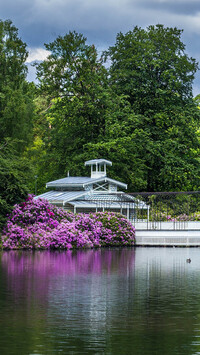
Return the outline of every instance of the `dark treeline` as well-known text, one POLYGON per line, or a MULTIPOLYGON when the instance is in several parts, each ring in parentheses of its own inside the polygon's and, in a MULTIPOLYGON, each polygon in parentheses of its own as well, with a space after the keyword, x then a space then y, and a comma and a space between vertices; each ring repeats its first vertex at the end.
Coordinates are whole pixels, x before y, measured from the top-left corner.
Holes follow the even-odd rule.
POLYGON ((192 86, 195 74, 198 69, 198 64, 195 59, 189 57, 181 40, 182 31, 176 28, 166 28, 162 25, 150 26, 146 29, 136 27, 125 34, 121 33, 117 34, 116 43, 100 55, 94 45, 89 45, 84 35, 74 32, 70 32, 45 46, 50 53, 47 59, 36 65, 38 84, 28 83, 26 61, 28 54, 26 46, 18 36, 18 31, 11 21, 0 21, 0 206, 2 219, 9 212, 12 205, 25 197, 28 192, 35 192, 35 183, 37 175, 37 192, 43 192, 47 181, 66 176, 68 171, 73 175, 89 175, 84 166, 85 159, 104 158, 113 161, 113 167, 110 176, 128 184, 130 191, 163 191, 196 190, 200 189, 199 138, 199 127, 200 111, 198 107, 198 98, 194 99, 192 93, 192 86))

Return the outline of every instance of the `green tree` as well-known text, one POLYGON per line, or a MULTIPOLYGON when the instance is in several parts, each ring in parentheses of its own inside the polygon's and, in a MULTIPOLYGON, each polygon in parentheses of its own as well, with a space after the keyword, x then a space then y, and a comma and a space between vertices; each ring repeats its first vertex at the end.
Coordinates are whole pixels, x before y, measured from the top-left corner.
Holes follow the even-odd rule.
POLYGON ((128 184, 129 191, 145 191, 147 188, 147 182, 148 170, 147 163, 150 158, 153 147, 153 143, 149 132, 147 119, 141 115, 136 115, 131 109, 130 105, 125 98, 120 100, 118 97, 118 105, 113 106, 113 111, 107 120, 106 135, 97 143, 89 143, 85 145, 85 150, 89 157, 105 157, 113 162, 113 167, 109 174, 112 178, 123 181, 128 184))
POLYGON ((17 29, 10 20, 4 21, 0 20, 0 227, 5 222, 6 216, 11 210, 14 204, 25 198, 29 189, 30 182, 32 179, 32 174, 29 162, 24 156, 27 147, 32 141, 32 122, 34 109, 33 100, 35 93, 35 84, 26 82, 27 68, 25 62, 28 55, 26 48, 26 44, 19 38, 17 29))
POLYGON ((21 153, 27 144, 31 142, 33 106, 33 84, 26 83, 27 68, 25 63, 28 53, 26 49, 26 45, 18 36, 18 30, 12 23, 10 20, 2 21, 1 19, 0 24, 0 137, 1 141, 7 137, 20 141, 17 148, 21 153))
POLYGON ((50 54, 47 60, 36 66, 41 96, 38 101, 39 107, 43 98, 45 102, 38 118, 42 122, 42 128, 36 137, 35 144, 33 148, 36 154, 40 154, 38 169, 40 183, 65 175, 69 169, 71 175, 81 175, 86 173, 83 166, 83 161, 92 158, 104 157, 113 161, 113 170, 112 177, 120 179, 128 183, 131 191, 146 190, 150 191, 163 190, 183 190, 199 188, 199 141, 197 132, 199 125, 199 111, 196 104, 192 98, 192 85, 194 76, 198 66, 195 59, 189 58, 185 51, 185 47, 181 40, 182 31, 175 28, 165 28, 161 25, 147 27, 147 30, 136 27, 126 34, 118 33, 116 44, 108 49, 100 59, 95 47, 86 43, 86 38, 75 32, 70 32, 63 37, 59 36, 54 42, 45 45, 50 54), (103 58, 110 61, 110 68, 106 70, 103 63, 103 58))
MULTIPOLYGON (((111 88, 119 95, 125 95, 131 107, 133 123, 129 118, 129 131, 127 135, 132 143, 132 151, 137 161, 142 162, 144 179, 142 184, 149 191, 161 190, 192 189, 199 186, 199 142, 197 132, 199 124, 199 111, 192 97, 192 85, 195 73, 198 68, 196 60, 188 57, 185 51, 185 46, 180 39, 182 31, 175 28, 165 28, 162 24, 142 29, 137 27, 125 34, 119 33, 116 40, 116 44, 105 53, 105 61, 108 57, 111 63, 109 71, 111 88), (138 150, 134 149, 135 143, 133 136, 138 130, 138 116, 141 120, 139 126, 147 138, 144 149, 140 149, 139 145, 143 146, 142 141, 138 142, 138 150)), ((130 154, 128 150, 123 154, 130 154)))
POLYGON ((112 100, 112 91, 108 85, 107 72, 103 65, 101 60, 94 45, 89 45, 86 43, 87 39, 81 34, 74 32, 70 32, 63 37, 59 36, 54 42, 45 45, 46 49, 50 51, 49 57, 43 62, 37 66, 37 74, 41 93, 49 98, 47 109, 44 113, 48 128, 48 134, 44 140, 47 152, 46 160, 47 168, 50 173, 49 177, 53 177, 60 176, 70 170, 70 173, 80 173, 78 165, 83 165, 84 145, 89 142, 98 142, 105 134, 107 118, 113 107, 112 100))
POLYGON ((135 112, 138 113, 152 116, 152 114, 168 109, 173 106, 181 105, 192 100, 192 85, 195 73, 199 67, 195 59, 189 58, 185 51, 185 46, 181 40, 182 30, 175 28, 166 28, 162 25, 156 26, 149 26, 146 30, 136 26, 133 30, 125 34, 119 33, 116 38, 116 44, 108 49, 105 53, 105 59, 109 58, 111 64, 109 72, 111 85, 120 94, 126 94, 135 112))

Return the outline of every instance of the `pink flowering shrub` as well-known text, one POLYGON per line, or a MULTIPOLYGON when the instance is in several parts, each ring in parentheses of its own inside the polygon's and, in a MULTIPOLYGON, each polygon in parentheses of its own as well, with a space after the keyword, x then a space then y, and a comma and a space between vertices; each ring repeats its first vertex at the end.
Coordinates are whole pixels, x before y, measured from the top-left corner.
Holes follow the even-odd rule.
POLYGON ((91 217, 93 221, 101 223, 101 245, 104 246, 117 246, 124 245, 129 246, 133 245, 134 238, 135 234, 135 230, 132 225, 125 217, 118 213, 110 212, 98 212, 94 214, 90 214, 90 219, 91 217))
POLYGON ((129 246, 134 245, 135 239, 135 231, 133 226, 122 215, 110 212, 103 212, 87 214, 79 214, 75 215, 55 206, 51 205, 48 201, 41 199, 34 200, 31 194, 26 201, 21 204, 15 205, 13 211, 8 219, 1 238, 2 248, 5 249, 62 249, 85 248, 89 248, 105 246, 129 246))

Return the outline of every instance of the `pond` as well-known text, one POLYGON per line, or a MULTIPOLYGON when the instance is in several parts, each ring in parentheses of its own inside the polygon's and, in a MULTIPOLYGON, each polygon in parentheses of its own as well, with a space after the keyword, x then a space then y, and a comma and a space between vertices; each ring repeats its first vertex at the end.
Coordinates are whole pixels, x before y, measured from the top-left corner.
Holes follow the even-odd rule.
POLYGON ((118 354, 122 355, 169 354, 189 355, 200 354, 200 248, 148 248, 138 247, 95 250, 52 252, 9 251, 0 253, 0 349, 2 355, 47 354, 118 354), (187 263, 186 258, 191 258, 191 263, 187 263))

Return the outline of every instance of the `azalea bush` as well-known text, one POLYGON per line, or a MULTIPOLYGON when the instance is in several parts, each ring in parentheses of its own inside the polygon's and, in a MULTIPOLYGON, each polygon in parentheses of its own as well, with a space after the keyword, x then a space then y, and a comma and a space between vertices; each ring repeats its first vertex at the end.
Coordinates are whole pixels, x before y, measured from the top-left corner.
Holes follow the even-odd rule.
POLYGON ((35 199, 30 195, 26 201, 20 204, 15 205, 13 210, 3 230, 1 241, 2 249, 62 249, 85 248, 91 248, 105 246, 130 246, 134 245, 135 239, 135 230, 131 223, 123 216, 119 214, 111 212, 104 212, 85 214, 79 214, 75 215, 51 204, 47 201, 42 199, 35 199))
POLYGON ((90 217, 93 221, 98 222, 101 224, 101 245, 103 246, 116 245, 114 246, 127 245, 132 245, 133 234, 134 234, 135 230, 130 222, 125 217, 118 213, 110 212, 96 212, 98 213, 90 214, 90 217))

